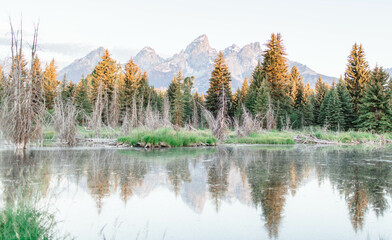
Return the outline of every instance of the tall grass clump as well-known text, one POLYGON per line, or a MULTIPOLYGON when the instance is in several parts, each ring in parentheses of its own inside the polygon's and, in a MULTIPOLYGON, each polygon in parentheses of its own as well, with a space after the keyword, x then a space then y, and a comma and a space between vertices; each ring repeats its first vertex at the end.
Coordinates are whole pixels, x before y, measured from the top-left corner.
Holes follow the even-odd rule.
POLYGON ((118 138, 118 142, 128 144, 132 146, 143 145, 147 144, 156 145, 167 145, 173 147, 192 146, 200 144, 213 145, 217 143, 217 139, 208 132, 204 131, 187 131, 183 130, 177 131, 171 128, 162 128, 164 129, 150 130, 135 130, 125 137, 118 138))
POLYGON ((56 239, 56 234, 55 230, 56 223, 54 219, 54 216, 45 211, 41 211, 29 205, 23 205, 25 206, 11 207, 9 206, 4 209, 0 211, 0 239, 14 240, 25 239, 56 239))

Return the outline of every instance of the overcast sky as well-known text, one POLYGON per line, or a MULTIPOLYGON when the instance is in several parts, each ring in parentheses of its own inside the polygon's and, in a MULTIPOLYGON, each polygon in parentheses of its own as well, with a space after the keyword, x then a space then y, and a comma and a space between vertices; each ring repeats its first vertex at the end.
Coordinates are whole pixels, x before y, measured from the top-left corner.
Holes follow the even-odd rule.
POLYGON ((19 24, 22 15, 26 41, 33 31, 33 24, 39 22, 39 39, 40 47, 39 56, 45 61, 49 61, 53 56, 60 68, 85 55, 90 51, 100 46, 108 48, 119 61, 124 62, 134 55, 145 46, 152 46, 160 56, 167 57, 179 52, 194 39, 203 34, 207 35, 212 47, 221 50, 233 43, 241 47, 246 44, 257 41, 263 44, 268 40, 272 32, 278 32, 282 34, 289 58, 307 65, 318 72, 336 77, 344 72, 346 61, 352 46, 356 42, 363 44, 368 61, 372 67, 376 64, 386 67, 392 67, 392 0, 282 0, 278 1, 266 0, 199 0, 195 1, 179 0, 97 0, 93 1, 79 0, 58 1, 40 0, 13 0, 1 5, 0 12, 0 59, 9 56, 9 16, 13 19, 14 25, 19 24))

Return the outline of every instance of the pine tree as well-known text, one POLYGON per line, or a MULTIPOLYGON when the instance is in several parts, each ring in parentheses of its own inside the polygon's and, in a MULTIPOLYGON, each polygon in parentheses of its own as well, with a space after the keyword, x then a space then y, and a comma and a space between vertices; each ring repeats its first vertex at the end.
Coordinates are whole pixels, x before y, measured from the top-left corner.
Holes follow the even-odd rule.
POLYGON ((233 97, 233 109, 235 116, 240 118, 242 114, 242 107, 247 97, 248 91, 248 81, 246 77, 245 78, 241 87, 237 89, 237 90, 233 97))
POLYGON ((184 114, 183 92, 181 88, 181 84, 179 87, 177 87, 175 92, 174 93, 173 107, 172 110, 173 124, 178 126, 182 126, 183 122, 184 114))
POLYGON ((389 78, 388 73, 380 67, 376 66, 374 70, 371 73, 370 81, 366 86, 364 94, 359 107, 359 117, 357 121, 358 126, 361 130, 379 132, 388 132, 392 130, 392 115, 390 103, 391 99, 391 91, 387 85, 389 78))
POLYGON ((269 102, 270 98, 270 86, 269 82, 265 81, 263 81, 257 92, 257 94, 253 108, 254 113, 255 115, 259 115, 261 118, 264 117, 268 109, 269 102))
POLYGON ((348 91, 346 86, 346 82, 341 78, 336 86, 339 97, 340 103, 341 101, 342 112, 344 120, 344 123, 342 127, 345 130, 349 130, 349 129, 354 127, 354 123, 356 119, 355 115, 353 111, 353 106, 351 97, 348 91))
MULTIPOLYGON (((326 90, 325 94, 320 105, 319 110, 319 114, 317 115, 315 115, 317 122, 320 126, 325 126, 327 123, 328 125, 328 115, 326 111, 329 103, 330 103, 330 101, 329 99, 331 98, 332 94, 330 90, 326 90)), ((319 100, 316 93, 315 103, 317 104, 319 100)))
POLYGON ((92 102, 89 93, 90 88, 88 84, 88 80, 86 78, 82 77, 82 78, 78 83, 75 88, 75 93, 74 98, 75 104, 78 110, 82 112, 79 114, 78 119, 79 122, 83 122, 88 121, 86 117, 90 116, 90 115, 92 111, 92 102))
POLYGON ((311 95, 306 94, 307 98, 306 99, 305 108, 304 106, 303 114, 304 126, 310 126, 314 125, 314 97, 315 99, 314 94, 309 94, 311 95))
POLYGON ((103 56, 100 58, 102 59, 95 67, 92 73, 91 74, 93 90, 93 100, 97 99, 96 98, 98 88, 100 83, 102 83, 103 91, 107 95, 111 96, 114 86, 114 82, 116 78, 116 74, 117 70, 116 62, 112 59, 108 50, 106 49, 103 56))
POLYGON ((32 83, 33 91, 32 91, 34 95, 32 101, 35 103, 32 105, 36 105, 38 102, 43 103, 44 99, 43 94, 43 73, 41 68, 41 64, 39 58, 36 56, 33 61, 31 72, 32 76, 32 83))
POLYGON ((122 84, 120 92, 122 109, 123 111, 126 109, 130 109, 132 105, 133 96, 138 94, 138 92, 137 92, 141 86, 142 74, 140 68, 134 62, 132 58, 131 58, 127 64, 125 66, 124 78, 122 84))
POLYGON ((43 76, 43 87, 45 99, 46 107, 49 110, 53 109, 54 100, 58 93, 58 88, 61 82, 57 80, 57 66, 55 65, 55 61, 53 58, 52 60, 49 64, 49 66, 47 63, 43 76))
POLYGON ((286 57, 285 48, 284 49, 282 38, 280 33, 276 34, 271 34, 271 39, 266 45, 267 49, 264 51, 263 56, 264 60, 262 66, 266 76, 266 78, 270 83, 271 93, 271 97, 275 103, 279 102, 281 106, 286 106, 288 103, 289 79, 288 68, 286 57))
POLYGON ((193 86, 194 78, 195 77, 187 77, 184 79, 183 88, 183 110, 184 114, 183 118, 183 122, 189 124, 191 123, 193 116, 193 100, 191 91, 193 86))
POLYGON ((325 119, 322 117, 320 118, 320 109, 327 91, 327 86, 323 81, 321 77, 320 75, 316 84, 315 89, 316 92, 313 104, 314 112, 313 116, 314 114, 315 123, 322 126, 323 122, 320 122, 319 119, 325 119))
POLYGON ((290 95, 293 109, 291 120, 296 128, 299 128, 306 125, 306 123, 304 113, 306 102, 307 97, 305 91, 305 87, 302 76, 300 74, 297 68, 294 66, 291 71, 290 78, 291 91, 290 95))
POLYGON ((100 58, 102 59, 95 67, 89 78, 91 82, 92 90, 92 101, 94 108, 98 110, 102 113, 101 117, 105 124, 109 124, 111 116, 113 113, 113 111, 117 111, 117 108, 112 108, 113 102, 112 103, 115 87, 119 85, 115 82, 119 80, 119 74, 121 70, 120 66, 112 59, 108 50, 106 49, 103 56, 100 58), (99 102, 96 102, 98 98, 99 102))
POLYGON ((304 114, 305 126, 310 126, 314 125, 314 98, 315 100, 314 90, 311 88, 309 83, 307 83, 305 87, 304 93, 306 102, 305 105, 304 114))
POLYGON ((256 112, 254 105, 258 94, 258 91, 265 80, 265 74, 262 68, 260 61, 258 61, 258 63, 253 72, 252 75, 251 81, 247 95, 244 102, 246 108, 255 116, 256 112))
POLYGON ((330 88, 332 89, 328 90, 326 94, 320 109, 319 122, 324 126, 328 126, 328 128, 337 131, 335 130, 340 130, 341 128, 344 124, 344 119, 342 111, 341 102, 340 103, 338 92, 336 88, 330 88))
POLYGON ((144 71, 142 75, 142 77, 140 81, 140 86, 138 90, 138 94, 139 98, 142 98, 144 96, 145 99, 148 95, 149 97, 150 87, 148 81, 148 76, 146 71, 144 71))
POLYGON ((365 86, 369 80, 369 74, 370 72, 368 64, 366 60, 364 51, 362 45, 357 46, 356 42, 353 47, 349 57, 348 56, 348 61, 345 73, 345 79, 348 90, 353 101, 354 113, 358 113, 359 109, 359 105, 361 97, 362 97, 365 86))
POLYGON ((183 93, 183 89, 184 79, 181 70, 180 70, 177 75, 173 78, 171 84, 170 82, 167 94, 168 92, 168 97, 170 105, 172 120, 173 124, 180 126, 182 125, 184 116, 184 110, 183 93))
POLYGON ((11 66, 11 68, 10 72, 8 76, 8 82, 14 82, 12 78, 13 74, 12 75, 13 71, 17 71, 19 70, 15 69, 14 70, 15 66, 20 66, 21 68, 21 76, 22 81, 26 81, 28 75, 27 62, 23 54, 19 53, 14 57, 15 59, 15 65, 11 66))
POLYGON ((229 70, 227 65, 226 65, 224 57, 222 52, 219 52, 217 57, 214 62, 215 62, 214 69, 211 74, 210 80, 210 84, 209 88, 207 92, 206 101, 206 108, 215 116, 217 115, 220 105, 220 101, 221 95, 224 91, 226 103, 223 105, 227 106, 226 112, 231 116, 233 116, 232 107, 232 99, 231 82, 231 78, 229 70))
POLYGON ((67 79, 66 80, 66 75, 64 75, 63 79, 60 85, 60 94, 61 98, 64 103, 69 101, 73 102, 74 100, 75 90, 75 86, 72 82, 72 79, 69 83, 67 79))
POLYGON ((238 88, 234 94, 233 93, 232 107, 233 105, 234 116, 238 118, 242 115, 242 113, 240 109, 241 108, 240 97, 241 88, 238 88))

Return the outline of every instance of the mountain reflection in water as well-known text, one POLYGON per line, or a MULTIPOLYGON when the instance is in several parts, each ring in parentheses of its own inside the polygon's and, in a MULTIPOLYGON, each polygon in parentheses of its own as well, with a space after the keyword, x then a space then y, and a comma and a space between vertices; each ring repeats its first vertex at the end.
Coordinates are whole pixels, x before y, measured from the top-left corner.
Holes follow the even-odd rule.
MULTIPOLYGON (((53 208, 60 213, 60 220, 67 220, 69 206, 61 202, 62 198, 72 198, 73 205, 78 205, 82 193, 87 193, 95 203, 96 213, 99 219, 105 207, 114 203, 118 195, 125 208, 132 203, 132 199, 147 199, 155 191, 157 195, 164 189, 168 190, 197 215, 203 215, 207 205, 212 205, 216 214, 221 214, 222 203, 232 206, 243 205, 258 212, 260 225, 265 225, 265 233, 271 238, 280 238, 281 226, 287 216, 284 210, 291 200, 295 200, 298 191, 312 181, 316 181, 319 187, 326 183, 330 184, 333 194, 337 194, 346 204, 345 214, 351 223, 351 231, 359 237, 366 223, 366 217, 372 212, 378 219, 386 216, 389 220, 392 215, 390 207, 392 192, 392 151, 385 149, 368 149, 348 147, 308 147, 304 146, 288 147, 283 146, 279 147, 260 146, 256 147, 235 147, 169 149, 153 151, 135 150, 58 150, 54 151, 32 150, 23 156, 15 155, 10 151, 0 152, 1 206, 15 203, 16 196, 28 199, 39 195, 43 199, 54 199, 53 208)), ((387 232, 392 237, 392 230, 380 227, 383 235, 387 232)), ((194 224, 193 220, 178 219, 189 224, 194 224)), ((243 228, 243 236, 247 236, 247 229, 243 228)), ((175 216, 177 209, 169 209, 175 216)), ((166 218, 158 213, 155 217, 166 218)), ((172 237, 181 240, 181 235, 172 237)), ((113 210, 112 214, 121 214, 113 210)), ((100 235, 94 232, 93 236, 100 235)), ((249 235, 248 239, 255 238, 249 235)))

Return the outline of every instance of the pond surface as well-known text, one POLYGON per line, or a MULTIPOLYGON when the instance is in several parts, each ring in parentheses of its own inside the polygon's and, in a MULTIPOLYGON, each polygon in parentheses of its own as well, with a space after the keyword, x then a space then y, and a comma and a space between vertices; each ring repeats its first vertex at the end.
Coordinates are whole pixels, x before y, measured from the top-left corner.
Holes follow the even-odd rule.
POLYGON ((107 149, 69 150, 31 150, 23 156, 16 155, 11 151, 0 151, 0 207, 20 199, 38 198, 38 205, 48 207, 55 215, 61 230, 78 239, 271 239, 392 239, 392 149, 372 149, 364 147, 264 146, 222 146, 214 148, 195 148, 159 150, 155 151, 107 149))

